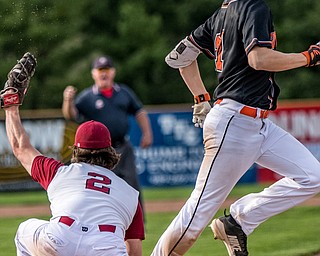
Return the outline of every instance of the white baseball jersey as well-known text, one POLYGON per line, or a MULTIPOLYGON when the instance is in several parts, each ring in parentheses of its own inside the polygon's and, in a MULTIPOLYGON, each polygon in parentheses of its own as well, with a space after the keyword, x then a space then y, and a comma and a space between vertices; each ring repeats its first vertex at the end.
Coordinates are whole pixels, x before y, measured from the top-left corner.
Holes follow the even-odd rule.
POLYGON ((136 211, 138 203, 138 192, 130 186, 123 180, 115 175, 113 172, 102 167, 92 165, 84 163, 76 163, 69 166, 63 166, 58 169, 56 174, 47 189, 49 201, 51 202, 52 217, 61 216, 69 216, 82 222, 95 224, 106 223, 119 226, 124 230, 128 228, 136 211))
POLYGON ((19 228, 16 237, 17 255, 113 255, 127 255, 124 241, 129 238, 144 239, 144 227, 141 207, 138 201, 139 193, 111 171, 99 166, 82 163, 76 163, 66 166, 56 160, 42 156, 37 156, 33 162, 32 169, 32 178, 43 186, 47 190, 48 198, 51 204, 52 218, 48 221, 32 219, 22 223, 19 228), (37 239, 28 239, 33 237, 37 239))

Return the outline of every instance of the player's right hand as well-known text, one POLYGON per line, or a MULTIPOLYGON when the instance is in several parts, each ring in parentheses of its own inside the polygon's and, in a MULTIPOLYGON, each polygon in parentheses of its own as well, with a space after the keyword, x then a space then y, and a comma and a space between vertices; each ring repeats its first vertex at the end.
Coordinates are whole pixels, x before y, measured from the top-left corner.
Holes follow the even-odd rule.
POLYGON ((63 93, 63 96, 64 100, 68 101, 73 100, 76 94, 77 90, 74 86, 70 85, 66 87, 63 93))
POLYGON ((203 124, 205 120, 206 116, 212 108, 209 102, 208 101, 204 101, 204 102, 197 103, 193 105, 193 117, 192 122, 193 122, 195 127, 198 127, 203 128, 203 124))
POLYGON ((307 51, 302 52, 302 53, 307 59, 307 67, 310 67, 315 66, 320 64, 320 42, 319 42, 315 45, 311 45, 307 51))

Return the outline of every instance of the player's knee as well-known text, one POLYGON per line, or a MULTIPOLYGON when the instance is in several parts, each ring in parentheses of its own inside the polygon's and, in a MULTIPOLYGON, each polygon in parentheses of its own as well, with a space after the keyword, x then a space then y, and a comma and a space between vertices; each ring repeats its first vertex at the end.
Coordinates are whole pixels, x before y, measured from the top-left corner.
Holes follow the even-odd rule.
POLYGON ((316 170, 312 171, 314 172, 309 172, 309 173, 305 178, 298 180, 299 179, 295 179, 296 182, 303 187, 310 189, 315 190, 319 192, 320 190, 320 169, 316 170))
POLYGON ((318 192, 320 192, 320 169, 319 169, 313 173, 310 179, 310 184, 318 189, 318 192))
POLYGON ((192 246, 199 236, 200 235, 193 232, 187 232, 187 235, 186 233, 185 238, 189 246, 192 246))

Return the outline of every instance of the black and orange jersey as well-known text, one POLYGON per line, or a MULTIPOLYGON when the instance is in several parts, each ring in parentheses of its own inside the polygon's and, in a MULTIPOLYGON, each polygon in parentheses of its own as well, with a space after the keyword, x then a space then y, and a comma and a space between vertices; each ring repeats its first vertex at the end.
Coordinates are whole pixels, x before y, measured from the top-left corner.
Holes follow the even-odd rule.
POLYGON ((189 40, 195 44, 206 56, 215 61, 215 68, 218 74, 218 85, 215 90, 213 96, 214 99, 223 98, 229 98, 237 101, 243 104, 264 109, 275 109, 278 95, 280 90, 274 80, 274 73, 265 71, 257 71, 249 66, 247 55, 254 46, 267 47, 273 49, 276 47, 276 35, 272 20, 272 15, 270 10, 263 0, 230 0, 223 2, 222 6, 207 20, 190 34, 189 40))

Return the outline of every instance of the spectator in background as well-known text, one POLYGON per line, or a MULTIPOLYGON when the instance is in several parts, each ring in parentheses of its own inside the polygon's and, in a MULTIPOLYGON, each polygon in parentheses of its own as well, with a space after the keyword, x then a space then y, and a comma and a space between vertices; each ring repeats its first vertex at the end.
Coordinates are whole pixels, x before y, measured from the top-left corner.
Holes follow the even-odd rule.
POLYGON ((77 121, 79 124, 89 120, 94 120, 102 123, 107 126, 111 133, 112 145, 121 156, 121 160, 113 171, 130 185, 140 192, 139 200, 143 209, 143 201, 135 163, 135 159, 133 147, 127 137, 129 126, 129 115, 134 116, 142 132, 140 147, 145 148, 149 147, 153 141, 152 131, 147 113, 143 108, 142 104, 133 91, 127 86, 114 81, 116 74, 116 68, 114 67, 112 59, 108 56, 100 56, 93 61, 91 73, 94 81, 93 86, 84 90, 75 98, 77 89, 73 86, 67 86, 64 91, 63 96, 63 102, 62 109, 65 119, 77 121))

